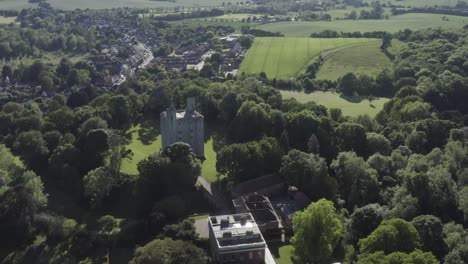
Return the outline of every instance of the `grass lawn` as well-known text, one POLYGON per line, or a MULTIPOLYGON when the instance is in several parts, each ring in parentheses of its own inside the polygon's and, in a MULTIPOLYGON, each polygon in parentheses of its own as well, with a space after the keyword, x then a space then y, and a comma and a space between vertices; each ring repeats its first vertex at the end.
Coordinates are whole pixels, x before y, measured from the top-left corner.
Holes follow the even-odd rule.
POLYGON ((351 72, 357 75, 362 74, 366 74, 372 76, 378 75, 383 69, 392 67, 392 62, 380 49, 381 42, 375 42, 371 43, 366 43, 356 46, 340 49, 334 52, 330 52, 325 58, 325 62, 321 66, 316 76, 316 79, 336 80, 349 72, 351 72))
MULTIPOLYGON (((134 175, 138 174, 137 166, 138 162, 144 159, 148 156, 156 152, 160 151, 162 145, 161 136, 159 133, 159 125, 155 123, 145 123, 144 125, 140 124, 131 128, 127 132, 130 137, 130 142, 127 148, 132 150, 134 155, 131 160, 127 159, 123 159, 121 171, 126 173, 134 175)), ((206 159, 202 165, 202 174, 210 183, 217 179, 216 162, 216 153, 213 149, 213 140, 211 137, 205 144, 205 155, 206 159)))
POLYGON ((268 246, 277 264, 292 264, 291 257, 292 251, 292 247, 290 244, 280 243, 269 243, 269 245, 268 246))
MULTIPOLYGON (((16 17, 4 17, 0 16, 0 25, 3 24, 7 24, 14 23, 16 19, 16 17)), ((0 4, 1 6, 1 2, 0 0, 0 4)))
POLYGON ((294 77, 305 71, 306 67, 314 61, 320 53, 330 52, 339 48, 348 47, 355 45, 359 45, 363 43, 375 42, 379 41, 375 39, 357 38, 285 38, 264 37, 260 38, 255 38, 253 45, 248 51, 244 60, 240 68, 240 72, 253 73, 265 72, 268 78, 287 79, 294 77))
POLYGON ((369 100, 362 98, 350 98, 346 99, 342 97, 337 93, 331 92, 325 92, 319 91, 311 93, 298 92, 292 91, 280 91, 284 99, 290 98, 294 98, 300 102, 304 103, 312 101, 317 103, 323 105, 328 108, 337 108, 342 109, 343 115, 355 117, 361 115, 367 114, 371 117, 373 117, 382 110, 383 106, 390 99, 386 98, 377 98, 370 103, 369 100))
POLYGON ((381 31, 396 32, 408 28, 414 30, 429 28, 455 28, 459 29, 468 23, 468 17, 433 14, 407 14, 395 16, 391 16, 388 20, 383 19, 379 20, 344 20, 322 21, 316 21, 310 22, 306 21, 288 22, 282 22, 266 24, 256 28, 273 32, 282 32, 285 36, 296 37, 309 37, 311 33, 318 33, 327 30, 333 30, 339 32, 353 32, 358 31, 362 32, 381 31), (441 20, 445 16, 449 20, 447 21, 441 20))
POLYGON ((216 160, 217 158, 216 153, 213 148, 213 138, 210 138, 205 144, 205 160, 202 164, 202 175, 208 182, 212 182, 216 180, 217 179, 216 160))
POLYGON ((160 135, 149 139, 143 140, 140 135, 143 130, 140 124, 136 126, 131 128, 126 132, 131 135, 131 139, 130 144, 126 147, 132 150, 134 155, 131 160, 124 159, 122 163, 122 171, 129 174, 138 174, 137 166, 138 162, 142 160, 151 154, 160 151, 162 143, 160 135))

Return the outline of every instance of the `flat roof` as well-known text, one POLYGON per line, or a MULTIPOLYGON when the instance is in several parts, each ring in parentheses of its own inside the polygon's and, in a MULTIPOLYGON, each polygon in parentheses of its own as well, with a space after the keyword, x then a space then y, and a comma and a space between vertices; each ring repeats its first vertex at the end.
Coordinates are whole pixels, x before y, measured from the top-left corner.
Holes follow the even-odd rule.
POLYGON ((219 249, 231 250, 235 250, 243 248, 251 248, 256 247, 261 248, 265 248, 266 244, 260 231, 251 213, 240 213, 242 214, 211 216, 208 219, 217 243, 219 249))

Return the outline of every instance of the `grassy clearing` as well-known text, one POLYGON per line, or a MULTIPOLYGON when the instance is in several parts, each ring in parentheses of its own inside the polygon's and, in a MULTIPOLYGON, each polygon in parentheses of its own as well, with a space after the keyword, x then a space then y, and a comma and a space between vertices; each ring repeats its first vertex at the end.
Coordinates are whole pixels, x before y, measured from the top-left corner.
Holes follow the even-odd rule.
POLYGON ((366 43, 356 46, 344 48, 331 53, 325 57, 325 61, 320 68, 317 74, 316 78, 319 79, 336 80, 349 72, 351 72, 357 75, 362 74, 366 74, 371 76, 375 76, 380 73, 383 69, 392 67, 392 62, 380 49, 381 42, 375 42, 373 43, 366 43))
POLYGON ((0 15, 0 25, 3 24, 7 24, 14 23, 16 19, 16 17, 1 17, 0 15))
POLYGON ((250 73, 256 73, 265 72, 268 78, 287 79, 294 77, 305 71, 306 67, 319 55, 324 52, 330 52, 336 49, 364 43, 376 42, 376 39, 354 38, 337 38, 333 39, 309 38, 268 38, 256 38, 253 45, 248 51, 244 60, 240 68, 241 72, 250 73))
POLYGON ((346 98, 341 97, 338 93, 330 92, 323 92, 319 91, 311 93, 298 92, 292 91, 280 91, 284 99, 291 98, 295 98, 298 102, 304 103, 312 101, 324 106, 328 108, 337 108, 342 109, 343 115, 355 117, 361 115, 367 114, 371 117, 373 117, 379 112, 383 109, 383 105, 390 99, 384 98, 376 98, 371 102, 365 98, 360 97, 346 98))
POLYGON ((159 151, 161 148, 162 144, 160 135, 153 137, 149 139, 144 139, 140 136, 144 129, 139 125, 131 128, 126 132, 131 135, 130 144, 126 147, 132 150, 134 155, 131 160, 125 159, 122 163, 122 171, 126 173, 135 175, 138 174, 137 166, 138 162, 142 160, 147 157, 147 156, 159 151))
MULTIPOLYGON (((127 159, 123 159, 121 171, 133 175, 138 175, 137 163, 148 156, 161 150, 162 145, 161 136, 159 133, 159 125, 155 123, 144 123, 130 128, 127 132, 130 138, 130 142, 127 148, 132 150, 134 154, 131 160, 127 159)), ((206 159, 202 165, 202 174, 210 183, 217 179, 216 162, 216 153, 213 148, 213 140, 211 137, 205 144, 205 155, 206 159)))
POLYGON ((468 23, 468 17, 432 14, 403 14, 405 15, 392 16, 387 20, 383 19, 379 20, 344 20, 322 21, 317 21, 309 22, 305 21, 293 22, 283 22, 266 24, 256 28, 273 32, 280 32, 289 37, 309 37, 311 33, 318 33, 327 30, 333 30, 339 32, 353 32, 358 31, 362 32, 381 31, 396 32, 408 28, 414 30, 429 28, 461 28, 468 23), (442 17, 446 17, 448 21, 442 20, 442 17))
POLYGON ((291 258, 292 252, 293 247, 289 244, 281 243, 269 243, 269 245, 268 246, 277 264, 292 264, 291 258))
POLYGON ((205 158, 206 158, 202 165, 202 175, 208 182, 212 182, 216 180, 217 179, 217 175, 216 164, 217 157, 216 153, 213 148, 213 138, 210 138, 205 144, 205 158))

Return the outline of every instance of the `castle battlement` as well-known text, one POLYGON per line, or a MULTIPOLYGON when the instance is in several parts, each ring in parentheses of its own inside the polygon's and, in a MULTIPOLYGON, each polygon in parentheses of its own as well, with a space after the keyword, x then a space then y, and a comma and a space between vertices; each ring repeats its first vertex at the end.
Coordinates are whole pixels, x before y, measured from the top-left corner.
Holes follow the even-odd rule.
POLYGON ((192 150, 198 158, 204 158, 204 116, 199 113, 195 110, 195 98, 187 98, 186 109, 176 110, 173 104, 165 111, 161 113, 160 117, 162 141, 162 147, 164 148, 169 145, 179 142, 183 142, 188 144, 191 146, 192 150))

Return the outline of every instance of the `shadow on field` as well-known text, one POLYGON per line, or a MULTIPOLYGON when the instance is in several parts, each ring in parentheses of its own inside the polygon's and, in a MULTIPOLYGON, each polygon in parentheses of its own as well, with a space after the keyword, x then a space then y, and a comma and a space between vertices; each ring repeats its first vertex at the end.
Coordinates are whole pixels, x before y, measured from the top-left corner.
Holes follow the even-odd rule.
POLYGON ((138 138, 142 143, 146 145, 150 145, 160 134, 160 127, 159 122, 156 121, 158 120, 145 120, 140 124, 140 128, 138 131, 138 138))

